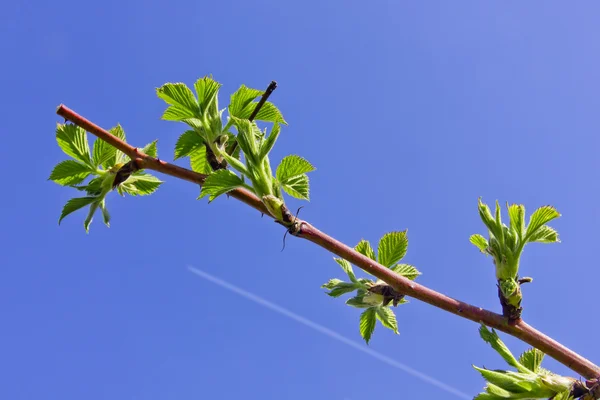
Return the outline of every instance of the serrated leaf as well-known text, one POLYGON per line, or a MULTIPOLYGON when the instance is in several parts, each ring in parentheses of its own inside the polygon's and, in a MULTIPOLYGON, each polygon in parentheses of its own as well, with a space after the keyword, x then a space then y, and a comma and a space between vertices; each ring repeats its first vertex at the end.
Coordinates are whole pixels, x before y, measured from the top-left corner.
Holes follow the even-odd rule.
POLYGON ((189 154, 190 158, 190 164, 193 171, 206 175, 211 174, 213 170, 209 163, 207 159, 206 152, 206 147, 203 145, 197 147, 189 154))
POLYGON ((260 154, 259 158, 263 159, 267 157, 269 153, 272 149, 280 133, 280 125, 277 123, 275 123, 270 133, 266 139, 262 142, 260 150, 260 154))
POLYGON ((403 258, 407 251, 408 244, 407 231, 403 231, 399 232, 394 232, 386 233, 380 240, 378 246, 378 262, 387 267, 391 267, 403 258))
POLYGON ((315 168, 306 160, 296 155, 291 155, 283 158, 276 170, 276 177, 279 182, 284 185, 289 183, 292 179, 299 176, 303 176, 304 174, 315 170, 315 168))
POLYGON ((414 280, 419 276, 422 274, 413 266, 408 264, 398 264, 391 268, 391 270, 403 276, 408 279, 413 280, 414 280))
POLYGON ((68 201, 63 208, 61 215, 58 222, 60 226, 60 224, 63 219, 70 214, 92 203, 98 199, 98 197, 89 196, 87 197, 77 198, 73 198, 68 201))
POLYGON ((205 113, 214 114, 218 109, 218 91, 222 85, 214 80, 212 77, 205 76, 205 77, 198 79, 194 85, 198 99, 198 104, 199 104, 201 113, 205 113))
POLYGON ((154 141, 146 145, 142 150, 142 152, 151 157, 155 158, 158 156, 157 147, 157 140, 154 141))
POLYGON ((293 178, 288 179, 286 184, 282 185, 283 190, 289 195, 296 198, 300 199, 309 200, 309 179, 307 175, 301 175, 293 178))
POLYGON ((193 151, 199 148, 204 146, 204 141, 196 131, 192 130, 188 130, 181 135, 176 142, 174 156, 174 160, 190 155, 193 151))
POLYGON ((493 348, 509 365, 514 367, 521 372, 530 372, 529 370, 519 363, 510 351, 506 345, 502 342, 497 334, 494 329, 490 330, 483 324, 481 324, 479 331, 481 338, 493 348))
POLYGON ((501 226, 497 226, 496 219, 492 215, 490 210, 487 204, 483 203, 479 197, 478 202, 478 208, 481 220, 491 233, 491 234, 497 238, 500 238, 502 234, 501 231, 501 226))
POLYGON ((482 235, 478 234, 475 234, 470 237, 470 242, 478 248, 482 253, 487 254, 489 254, 487 250, 489 245, 487 239, 485 239, 482 235))
POLYGON ((94 141, 92 153, 92 157, 93 165, 96 167, 102 166, 105 169, 109 169, 113 165, 109 164, 110 160, 114 160, 116 149, 103 140, 98 138, 94 141))
POLYGON ((89 227, 92 221, 93 221, 93 217, 100 204, 100 201, 96 201, 92 203, 91 202, 88 214, 84 222, 84 227, 86 231, 86 233, 89 233, 89 227))
MULTIPOLYGON (((121 151, 115 148, 114 156, 110 158, 106 161, 106 167, 104 168, 109 168, 122 161, 126 158, 125 154, 121 151)), ((122 127, 118 123, 118 125, 110 129, 109 132, 114 136, 126 142, 126 135, 122 127)))
POLYGON ((540 228, 552 220, 560 217, 560 213, 552 206, 543 206, 534 211, 534 212, 530 217, 526 233, 526 240, 531 241, 531 237, 535 235, 540 228))
POLYGON ((163 182, 155 176, 142 172, 138 172, 130 176, 122 185, 124 192, 129 194, 133 196, 142 195, 149 195, 155 192, 158 188, 163 182))
POLYGON ((363 239, 355 246, 355 250, 361 254, 371 259, 372 260, 376 261, 376 257, 373 249, 368 241, 363 239))
POLYGON ((531 348, 523 353, 519 358, 519 362, 525 367, 531 371, 537 373, 539 370, 545 354, 541 351, 535 348, 531 348))
POLYGON ((361 314, 359 327, 360 333, 363 338, 366 342, 368 344, 372 336, 373 331, 374 331, 377 319, 376 314, 376 307, 371 307, 366 310, 361 314))
POLYGON ((191 90, 183 83, 167 83, 156 89, 157 95, 160 98, 170 105, 164 113, 161 119, 175 121, 182 121, 191 118, 200 116, 200 110, 197 102, 191 90))
POLYGON ((545 225, 538 228, 535 233, 528 237, 528 242, 532 242, 551 243, 560 242, 558 233, 555 229, 545 225))
POLYGON ((90 166, 86 165, 74 160, 65 160, 56 165, 48 178, 56 183, 64 186, 73 185, 80 183, 93 172, 90 166))
POLYGON ((389 307, 376 307, 376 313, 377 319, 381 322, 384 327, 391 329, 394 333, 399 334, 398 330, 397 321, 395 314, 389 307))
POLYGON ((103 216, 103 221, 107 227, 110 227, 110 215, 106 207, 105 200, 104 198, 100 203, 99 205, 103 216))
POLYGON ((357 282, 357 279, 353 271, 352 265, 346 260, 341 258, 334 258, 335 261, 341 266, 344 271, 348 276, 352 282, 357 282))
POLYGON ((363 302, 363 297, 362 295, 360 296, 356 296, 349 299, 346 302, 347 305, 357 308, 369 308, 373 305, 363 302))
POLYGON ((525 206, 517 204, 513 204, 508 206, 508 210, 510 222, 510 228, 516 235, 521 241, 525 233, 525 206))
POLYGON ((263 94, 263 91, 246 87, 245 85, 241 85, 239 89, 231 95, 230 102, 228 109, 230 115, 240 118, 248 119, 251 114, 253 110, 246 116, 243 111, 252 103, 254 99, 263 94))
POLYGON ((284 118, 282 114, 276 106, 272 103, 267 101, 263 105, 253 120, 280 123, 287 125, 287 123, 284 118))
POLYGON ((56 135, 56 139, 59 146, 63 151, 64 153, 85 164, 91 166, 92 164, 90 157, 90 151, 86 132, 84 129, 72 124, 57 124, 56 135))
POLYGON ((199 199, 209 195, 209 201, 212 201, 219 196, 237 188, 243 186, 243 181, 230 170, 218 170, 209 175, 206 179, 202 187, 199 199))
POLYGON ((327 288, 331 291, 326 293, 332 297, 338 297, 344 294, 352 292, 356 290, 356 284, 352 283, 345 282, 333 279, 326 284, 321 287, 327 288))
POLYGON ((503 389, 513 393, 527 393, 533 388, 530 382, 525 381, 525 379, 534 379, 537 377, 532 374, 528 376, 521 374, 523 376, 513 373, 511 374, 507 371, 496 370, 494 371, 473 366, 477 371, 479 371, 486 381, 503 389))

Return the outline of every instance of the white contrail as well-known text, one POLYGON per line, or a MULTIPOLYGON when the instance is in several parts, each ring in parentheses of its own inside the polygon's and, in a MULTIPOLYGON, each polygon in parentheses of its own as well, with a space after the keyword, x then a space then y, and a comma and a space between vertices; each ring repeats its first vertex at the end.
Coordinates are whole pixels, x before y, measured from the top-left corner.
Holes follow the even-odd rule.
POLYGON ((296 321, 317 331, 371 356, 389 365, 399 369, 430 384, 448 392, 460 398, 471 400, 473 397, 426 374, 420 372, 397 361, 385 355, 373 350, 358 342, 349 339, 321 325, 307 319, 271 302, 220 279, 206 272, 200 270, 188 265, 188 269, 193 273, 232 292, 296 321))

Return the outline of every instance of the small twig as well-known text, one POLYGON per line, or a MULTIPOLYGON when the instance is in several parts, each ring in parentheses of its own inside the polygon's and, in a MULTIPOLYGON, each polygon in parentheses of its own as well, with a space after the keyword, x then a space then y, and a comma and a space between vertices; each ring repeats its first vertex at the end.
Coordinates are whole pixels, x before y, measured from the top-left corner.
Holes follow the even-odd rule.
MULTIPOLYGON (((509 334, 540 350, 579 374, 589 379, 600 378, 600 367, 529 325, 522 320, 510 325, 507 319, 501 315, 457 300, 412 281, 376 262, 319 230, 305 221, 294 221, 300 226, 295 236, 306 239, 335 254, 387 283, 399 292, 454 314, 509 334)), ((139 151, 130 145, 61 104, 57 110, 57 114, 72 122, 133 158, 139 158, 140 169, 149 169, 198 184, 202 185, 206 176, 195 172, 163 161, 159 161, 139 151)), ((230 192, 231 196, 267 215, 271 215, 259 198, 245 189, 237 189, 230 192)))

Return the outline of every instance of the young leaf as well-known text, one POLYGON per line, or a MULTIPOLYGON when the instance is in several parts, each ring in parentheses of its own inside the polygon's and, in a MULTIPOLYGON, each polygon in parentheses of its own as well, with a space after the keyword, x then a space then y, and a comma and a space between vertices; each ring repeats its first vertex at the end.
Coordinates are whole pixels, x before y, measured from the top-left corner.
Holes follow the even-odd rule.
POLYGON ((123 187, 123 191, 133 196, 142 195, 149 195, 155 192, 158 188, 163 182, 155 176, 142 172, 137 172, 129 177, 122 185, 123 187))
POLYGON ((391 329, 394 333, 399 334, 398 329, 397 322, 395 314, 391 308, 387 307, 376 307, 376 313, 377 319, 381 322, 384 327, 391 329))
POLYGON ((283 158, 276 170, 276 177, 279 182, 283 184, 289 183, 290 180, 299 176, 303 176, 304 174, 315 170, 315 168, 306 160, 296 155, 291 155, 283 158))
POLYGON ((523 353, 519 358, 519 362, 528 369, 534 372, 538 372, 540 368, 542 362, 545 355, 543 352, 535 348, 531 348, 523 353))
POLYGON ((560 217, 560 213, 552 206, 543 206, 534 211, 534 213, 530 216, 529 223, 527 229, 526 240, 531 241, 530 237, 536 234, 537 230, 552 220, 560 217))
POLYGON ((193 151, 204 145, 204 141, 196 131, 192 130, 188 130, 181 135, 178 139, 176 143, 175 148, 174 160, 190 155, 193 151))
POLYGON ((261 95, 264 93, 260 90, 249 88, 244 85, 242 85, 238 90, 231 95, 230 103, 228 108, 229 114, 238 118, 242 118, 247 119, 252 114, 253 109, 245 116, 244 110, 252 103, 254 99, 261 95))
POLYGON ((361 314, 359 327, 361 335, 368 345, 370 340, 376 324, 377 319, 376 315, 377 311, 376 312, 376 307, 371 307, 366 310, 361 314))
POLYGON ((213 171, 207 159, 206 152, 206 147, 203 145, 197 147, 189 154, 190 158, 190 164, 193 171, 203 174, 209 174, 213 171))
POLYGON ((321 286, 321 288, 329 289, 330 290, 337 286, 338 284, 343 283, 345 282, 339 279, 335 278, 333 279, 331 279, 326 283, 321 286))
POLYGON ((545 225, 538 228, 533 234, 528 237, 528 242, 534 242, 549 243, 560 242, 558 234, 556 230, 546 225, 545 225))
POLYGON ((332 279, 327 283, 322 286, 322 288, 326 288, 330 290, 327 294, 332 297, 338 297, 346 293, 352 292, 357 289, 356 284, 352 283, 344 282, 337 279, 332 279))
POLYGON ((200 110, 197 102, 191 90, 183 83, 167 83, 156 89, 157 95, 160 98, 170 105, 164 113, 162 117, 163 120, 180 121, 199 116, 200 114, 200 110))
POLYGON ((309 200, 309 180, 308 176, 304 175, 300 175, 292 178, 289 178, 286 183, 282 185, 283 190, 289 195, 296 198, 300 199, 309 200))
POLYGON ((363 302, 363 296, 356 296, 347 300, 346 303, 348 305, 357 308, 369 308, 373 305, 363 302))
POLYGON ((237 188, 243 186, 243 181, 231 171, 226 169, 216 171, 207 177, 205 182, 201 190, 200 198, 207 196, 209 196, 209 201, 212 201, 219 196, 237 188))
POLYGON ((212 77, 205 76, 205 77, 198 79, 194 85, 198 98, 198 104, 199 104, 201 113, 206 113, 210 110, 214 117, 214 112, 218 110, 218 101, 217 97, 219 89, 222 85, 214 80, 212 77))
POLYGON ((391 268, 391 270, 403 276, 408 279, 413 280, 415 280, 418 276, 422 275, 421 274, 414 266, 406 264, 398 264, 391 268))
POLYGON ((80 183, 93 172, 90 166, 86 165, 74 160, 65 160, 56 165, 50 175, 49 179, 63 186, 74 185, 80 183))
POLYGON ((525 213, 525 208, 523 205, 514 204, 507 206, 508 210, 510 222, 510 227, 511 231, 515 233, 520 242, 525 234, 525 223, 524 219, 525 213))
POLYGON ((346 260, 341 258, 334 258, 335 261, 341 266, 344 271, 348 276, 352 282, 357 282, 357 279, 353 271, 352 265, 346 260))
POLYGON ((117 149, 110 145, 102 139, 97 138, 94 142, 93 147, 92 154, 92 158, 93 164, 96 168, 101 166, 105 169, 109 169, 113 165, 109 165, 109 161, 113 160, 117 149))
POLYGON ((105 200, 104 198, 100 203, 99 205, 103 216, 103 221, 107 227, 110 227, 110 215, 106 207, 105 200))
POLYGON ((480 249, 480 251, 485 254, 489 254, 487 250, 489 245, 488 242, 482 235, 478 234, 475 234, 470 237, 470 242, 480 249))
POLYGON ((497 238, 501 237, 502 233, 501 231, 502 227, 497 225, 496 220, 492 215, 490 210, 487 204, 483 203, 479 197, 478 202, 478 208, 480 216, 483 222, 491 233, 491 234, 497 238))
POLYGON ((93 217, 100 204, 100 201, 94 201, 90 206, 88 214, 84 222, 84 227, 86 231, 86 233, 89 233, 89 227, 93 219, 93 217))
POLYGON ((60 224, 63 219, 70 214, 92 203, 98 199, 98 197, 88 196, 89 197, 77 198, 73 198, 68 201, 63 208, 61 215, 58 222, 60 226, 60 224))
POLYGON ((275 123, 268 137, 263 141, 260 149, 260 153, 259 158, 263 159, 268 156, 269 153, 272 149, 280 133, 280 125, 277 123, 275 123))
MULTIPOLYGON (((261 121, 272 122, 277 123, 281 123, 287 126, 287 123, 284 118, 282 114, 276 106, 272 103, 267 101, 263 105, 257 114, 254 120, 261 121)), ((251 113, 253 111, 253 107, 252 109, 251 113)))
POLYGON ((362 240, 355 246, 355 250, 365 256, 371 259, 372 260, 376 261, 375 253, 370 244, 367 240, 362 240))
POLYGON ((157 140, 154 141, 146 145, 142 150, 142 152, 151 157, 155 158, 158 156, 157 149, 157 140))
POLYGON ((92 166, 90 155, 90 151, 88 143, 86 131, 78 126, 69 124, 57 124, 56 135, 56 139, 59 146, 66 154, 83 163, 92 166))
POLYGON ((391 232, 384 235, 380 240, 378 246, 378 259, 379 263, 387 267, 390 267, 402 259, 406 254, 408 245, 407 232, 406 230, 401 232, 391 232))
POLYGON ((482 339, 486 342, 510 365, 516 368, 521 372, 527 373, 531 371, 526 368, 518 362, 510 351, 505 344, 501 341, 499 337, 493 328, 490 332, 484 324, 481 324, 479 331, 482 339))
POLYGON ((566 390, 556 395, 551 399, 556 400, 574 400, 574 398, 572 395, 570 390, 566 390))
MULTIPOLYGON (((107 169, 124 160, 126 157, 124 153, 117 149, 115 149, 113 156, 109 158, 106 162, 104 167, 107 169)), ((126 136, 124 131, 122 127, 118 123, 118 125, 110 129, 109 131, 111 134, 124 141, 126 140, 126 136)))

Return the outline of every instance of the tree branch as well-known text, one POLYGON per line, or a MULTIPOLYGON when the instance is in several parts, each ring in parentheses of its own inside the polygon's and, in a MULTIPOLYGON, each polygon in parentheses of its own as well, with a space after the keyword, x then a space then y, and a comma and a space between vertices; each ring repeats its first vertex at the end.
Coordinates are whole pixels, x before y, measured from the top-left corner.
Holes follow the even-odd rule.
MULTIPOLYGON (((456 300, 403 277, 324 233, 305 221, 298 220, 299 228, 294 235, 312 242, 348 261, 389 284, 397 291, 459 316, 488 326, 518 338, 545 353, 584 377, 591 379, 600 378, 600 368, 588 360, 532 327, 521 320, 511 323, 502 315, 456 300)), ((197 184, 202 185, 207 176, 146 155, 63 105, 59 105, 56 113, 77 125, 125 153, 137 163, 141 169, 150 169, 197 184)), ((263 203, 250 191, 243 189, 236 189, 228 194, 264 214, 270 215, 263 203)))

